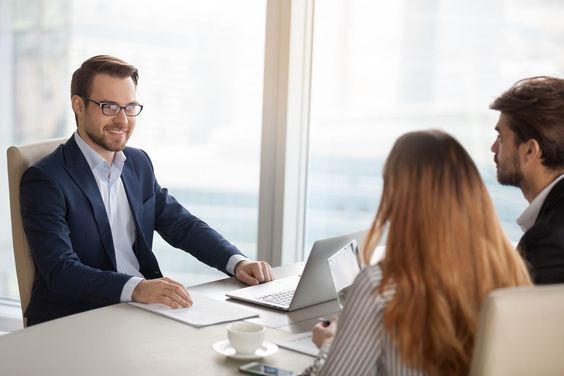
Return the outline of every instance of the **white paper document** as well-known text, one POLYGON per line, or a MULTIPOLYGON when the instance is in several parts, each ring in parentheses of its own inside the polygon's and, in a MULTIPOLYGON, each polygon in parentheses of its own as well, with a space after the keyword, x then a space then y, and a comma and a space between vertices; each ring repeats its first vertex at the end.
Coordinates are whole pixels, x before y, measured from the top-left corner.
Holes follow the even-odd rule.
POLYGON ((328 258, 328 262, 336 292, 338 292, 351 285, 360 271, 359 265, 353 241, 328 258))
POLYGON ((190 292, 193 302, 192 306, 188 308, 180 308, 174 309, 162 304, 147 304, 131 302, 129 304, 152 312, 190 325, 196 327, 202 327, 217 324, 245 319, 259 316, 259 314, 254 310, 231 303, 211 298, 194 292, 190 292))
POLYGON ((312 341, 312 331, 301 333, 281 338, 274 341, 278 346, 308 355, 317 356, 319 350, 316 346, 312 341))

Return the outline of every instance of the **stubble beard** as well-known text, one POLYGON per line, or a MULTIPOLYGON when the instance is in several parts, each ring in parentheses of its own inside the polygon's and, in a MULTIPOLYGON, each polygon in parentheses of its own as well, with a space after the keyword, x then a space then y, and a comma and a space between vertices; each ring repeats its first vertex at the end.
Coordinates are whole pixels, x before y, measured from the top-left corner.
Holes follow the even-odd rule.
POLYGON ((126 134, 124 141, 118 144, 112 143, 105 139, 103 135, 99 135, 86 129, 86 132, 88 136, 93 142, 107 151, 116 152, 122 151, 124 149, 129 138, 129 134, 126 134))
POLYGON ((503 169, 499 163, 497 165, 497 179, 500 184, 505 185, 513 186, 521 188, 521 184, 523 180, 523 176, 521 171, 520 164, 519 160, 517 155, 515 155, 512 162, 512 171, 503 171, 508 169, 503 169))

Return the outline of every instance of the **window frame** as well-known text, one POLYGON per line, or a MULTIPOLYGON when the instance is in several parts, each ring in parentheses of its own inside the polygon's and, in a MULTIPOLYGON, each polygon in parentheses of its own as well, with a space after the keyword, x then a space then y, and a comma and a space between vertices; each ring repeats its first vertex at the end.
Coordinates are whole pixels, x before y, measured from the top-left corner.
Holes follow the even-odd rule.
POLYGON ((309 124, 314 8, 314 0, 268 0, 267 7, 265 49, 265 60, 261 154, 261 166, 259 190, 259 217, 257 247, 257 258, 277 266, 304 260, 305 219, 309 124))

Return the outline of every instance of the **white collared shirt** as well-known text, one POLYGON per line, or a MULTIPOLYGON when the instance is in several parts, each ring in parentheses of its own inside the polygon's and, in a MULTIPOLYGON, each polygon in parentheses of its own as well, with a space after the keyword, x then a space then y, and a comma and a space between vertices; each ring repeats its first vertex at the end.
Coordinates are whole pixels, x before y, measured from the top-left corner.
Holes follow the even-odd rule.
POLYGON ((560 180, 564 178, 564 174, 557 178, 546 187, 537 195, 526 209, 517 220, 517 224, 518 224, 524 232, 528 231, 534 224, 537 218, 541 208, 548 195, 552 189, 560 180))
POLYGON ((122 290, 120 301, 131 301, 134 288, 144 279, 139 270, 139 262, 133 251, 133 245, 135 241, 135 225, 121 176, 126 158, 125 154, 121 151, 115 153, 114 159, 111 165, 81 138, 76 131, 74 137, 93 174, 101 195, 109 221, 115 253, 117 271, 124 274, 132 275, 133 277, 127 281, 122 290))

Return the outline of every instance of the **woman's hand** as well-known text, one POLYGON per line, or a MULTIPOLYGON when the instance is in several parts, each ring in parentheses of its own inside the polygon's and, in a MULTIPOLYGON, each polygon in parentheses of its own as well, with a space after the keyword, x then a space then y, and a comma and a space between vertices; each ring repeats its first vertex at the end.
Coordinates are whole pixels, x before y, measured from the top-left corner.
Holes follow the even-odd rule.
POLYGON ((337 317, 333 316, 328 324, 325 322, 321 322, 315 325, 312 330, 313 335, 312 336, 312 340, 317 347, 319 348, 325 345, 329 345, 333 341, 337 328, 337 317))

